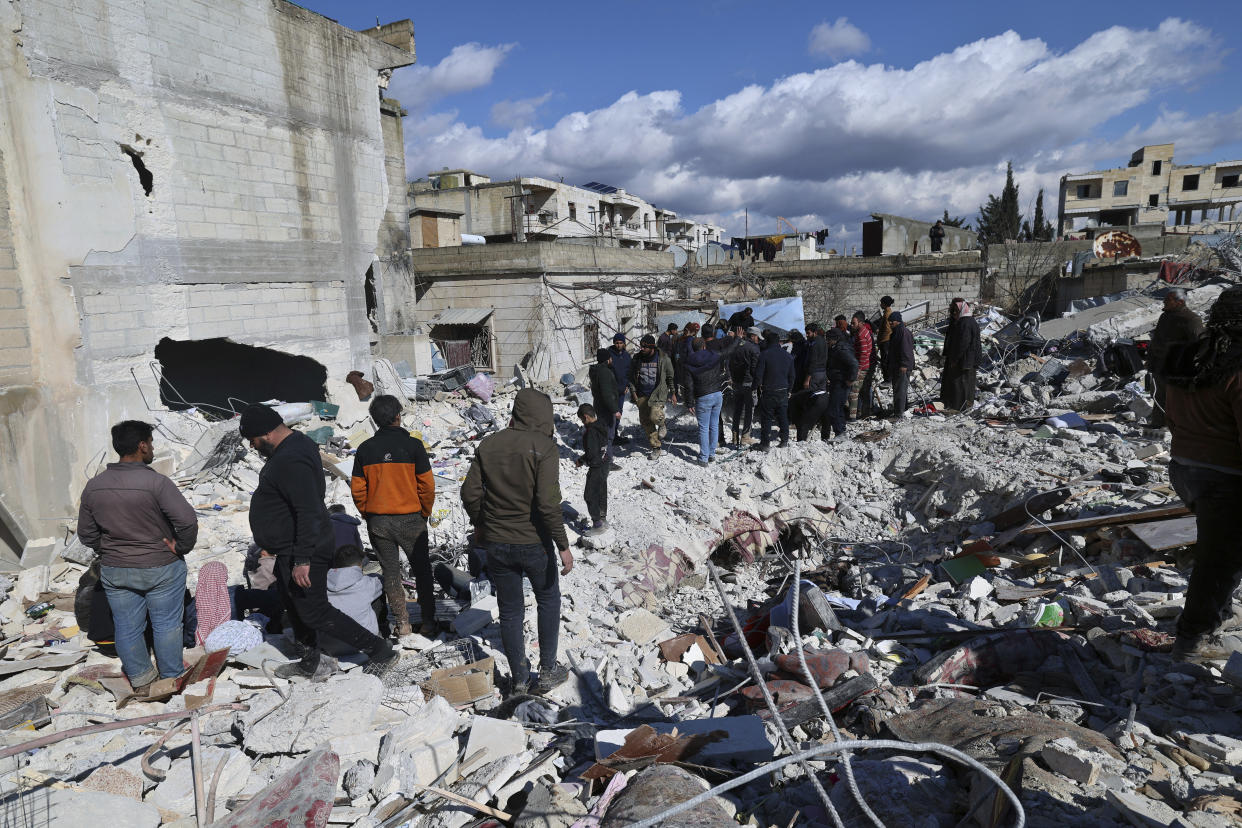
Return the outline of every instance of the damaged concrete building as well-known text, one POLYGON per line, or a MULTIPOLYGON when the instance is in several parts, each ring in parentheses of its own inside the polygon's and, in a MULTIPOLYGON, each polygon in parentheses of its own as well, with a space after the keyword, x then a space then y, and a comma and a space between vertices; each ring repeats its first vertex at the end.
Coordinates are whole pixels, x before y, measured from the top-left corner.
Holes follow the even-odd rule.
POLYGON ((1145 146, 1135 151, 1126 167, 1063 175, 1060 184, 1058 225, 1061 235, 1088 228, 1120 227, 1132 230, 1146 226, 1157 235, 1165 231, 1186 233, 1210 224, 1236 230, 1242 218, 1238 208, 1242 201, 1242 160, 1224 161, 1206 165, 1175 164, 1173 143, 1145 146))
MULTIPOLYGON (((369 359, 374 283, 403 258, 408 246, 400 104, 382 99, 392 69, 415 62, 412 25, 408 20, 359 33, 283 0, 141 2, 137 0, 0 1, 3 41, 0 68, 0 207, 0 513, 5 547, 19 550, 27 539, 64 533, 79 486, 108 454, 107 426, 181 394, 193 405, 193 389, 161 387, 150 365, 161 340, 182 342, 225 338, 310 355, 334 377, 369 359)), ((210 367, 213 353, 205 347, 195 357, 210 367)))
POLYGON ((415 248, 461 245, 461 234, 488 242, 560 241, 645 250, 664 250, 674 244, 689 252, 721 239, 725 228, 678 217, 674 211, 663 209, 624 189, 596 182, 576 186, 540 177, 522 177, 494 182, 489 176, 463 169, 445 169, 410 184, 411 221, 415 248))

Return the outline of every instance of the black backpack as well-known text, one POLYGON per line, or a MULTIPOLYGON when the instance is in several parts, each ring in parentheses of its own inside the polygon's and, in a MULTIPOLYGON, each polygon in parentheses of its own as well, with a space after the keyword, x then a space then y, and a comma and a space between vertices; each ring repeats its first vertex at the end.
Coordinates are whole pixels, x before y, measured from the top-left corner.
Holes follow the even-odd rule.
POLYGON ((1131 342, 1118 342, 1108 347, 1104 352, 1104 366, 1109 373, 1123 379, 1131 377, 1143 368, 1143 359, 1137 347, 1131 342))

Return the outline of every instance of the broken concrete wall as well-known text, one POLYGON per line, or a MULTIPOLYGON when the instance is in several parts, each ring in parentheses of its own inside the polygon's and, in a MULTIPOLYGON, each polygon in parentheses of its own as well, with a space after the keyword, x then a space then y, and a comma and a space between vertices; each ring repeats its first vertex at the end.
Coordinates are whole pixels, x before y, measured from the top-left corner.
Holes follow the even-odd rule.
MULTIPOLYGON (((926 254, 931 252, 930 230, 935 221, 923 221, 889 214, 872 213, 873 221, 864 223, 864 256, 926 254), (878 251, 869 241, 878 237, 880 244, 878 251)), ((946 253, 974 249, 978 246, 977 234, 973 231, 948 225, 942 225, 945 232, 942 242, 942 251, 946 253)))
POLYGON ((390 194, 376 80, 380 70, 413 62, 412 54, 280 0, 243 0, 227 4, 182 0, 152 4, 135 0, 0 2, 0 103, 6 128, 0 132, 9 235, 0 235, 0 310, 26 311, 4 317, 1 336, 0 432, 9 449, 0 452, 0 481, 6 507, 33 537, 58 533, 73 513, 78 487, 109 450, 106 430, 115 419, 147 415, 132 369, 139 375, 148 400, 159 398, 148 364, 158 340, 224 337, 314 356, 336 376, 369 362, 364 276, 375 257, 390 194), (17 277, 2 268, 12 258, 17 277))
MULTIPOLYGON (((671 253, 536 242, 448 248, 426 248, 413 251, 413 267, 421 283, 412 328, 392 333, 409 333, 419 326, 425 332, 437 314, 447 309, 492 308, 491 324, 497 373, 507 378, 528 353, 532 354, 529 371, 535 380, 553 379, 593 361, 595 348, 608 345, 613 333, 629 324, 626 334, 634 338, 649 330, 648 309, 639 300, 602 292, 597 286, 611 285, 647 274, 670 274, 673 268, 671 253), (598 340, 588 343, 587 329, 598 318, 598 340)), ((409 307, 411 296, 386 297, 389 306, 409 307)))
MULTIPOLYGON (((386 99, 381 104, 383 146, 385 153, 384 163, 388 198, 379 234, 371 280, 366 287, 367 310, 373 332, 379 333, 391 329, 385 322, 390 315, 385 303, 386 292, 383 286, 388 283, 409 284, 413 277, 409 252, 411 247, 406 166, 404 148, 403 118, 407 113, 396 100, 386 99)), ((394 309, 394 315, 400 316, 400 309, 394 309)))

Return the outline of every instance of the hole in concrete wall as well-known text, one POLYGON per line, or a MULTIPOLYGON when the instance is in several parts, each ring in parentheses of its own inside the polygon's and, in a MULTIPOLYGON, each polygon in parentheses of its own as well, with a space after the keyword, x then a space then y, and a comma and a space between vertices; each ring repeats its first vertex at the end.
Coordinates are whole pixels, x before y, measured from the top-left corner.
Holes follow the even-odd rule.
POLYGON ((163 337, 155 348, 155 357, 161 363, 162 377, 160 388, 161 402, 174 411, 199 406, 207 416, 226 417, 250 403, 274 399, 290 402, 326 400, 327 368, 312 358, 234 342, 226 338, 180 341, 163 337))
POLYGON ((146 196, 150 197, 153 191, 154 182, 153 175, 142 160, 143 153, 128 145, 120 144, 120 148, 124 154, 128 156, 137 172, 139 177, 140 183, 146 196))

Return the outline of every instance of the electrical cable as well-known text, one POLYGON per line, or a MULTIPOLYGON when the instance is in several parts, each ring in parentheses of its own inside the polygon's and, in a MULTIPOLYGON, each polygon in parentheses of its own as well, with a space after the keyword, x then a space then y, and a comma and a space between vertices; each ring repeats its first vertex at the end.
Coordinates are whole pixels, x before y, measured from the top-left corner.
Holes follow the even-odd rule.
MULTIPOLYGON (((839 744, 842 740, 840 731, 821 691, 818 683, 812 675, 807 664, 799 627, 799 602, 801 591, 801 558, 795 557, 794 562, 792 605, 790 615, 792 632, 801 670, 813 692, 830 727, 834 742, 839 744)), ((885 828, 884 824, 865 801, 858 787, 853 771, 850 751, 843 751, 841 757, 848 789, 859 807, 876 828, 885 828)))
POLYGON ((950 746, 936 743, 910 743, 893 740, 848 740, 830 744, 822 745, 772 761, 747 773, 727 781, 660 813, 631 824, 630 828, 654 828, 662 825, 673 816, 692 809, 723 793, 746 784, 764 775, 796 762, 801 762, 827 754, 858 750, 877 749, 894 750, 902 752, 936 753, 958 761, 979 772, 997 787, 999 792, 1004 794, 1015 811, 1014 828, 1025 828, 1025 813, 1019 798, 996 774, 977 760, 950 746))
MULTIPOLYGON (((762 694, 771 716, 771 721, 778 731, 786 748, 793 754, 796 748, 793 738, 779 712, 746 639, 745 634, 730 603, 715 565, 709 560, 707 564, 708 571, 715 587, 721 598, 723 607, 738 637, 740 646, 746 658, 750 672, 762 694)), ((812 768, 803 760, 798 760, 799 767, 806 775, 837 828, 845 828, 836 809, 812 768)), ((660 821, 649 821, 645 824, 658 825, 660 821)), ((685 809, 679 808, 671 813, 685 809)))

